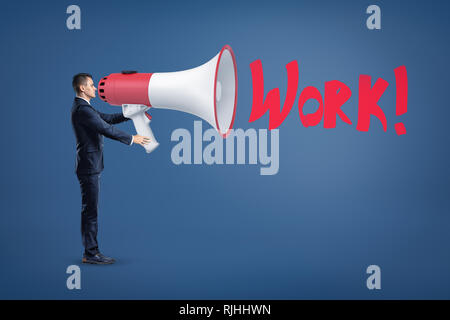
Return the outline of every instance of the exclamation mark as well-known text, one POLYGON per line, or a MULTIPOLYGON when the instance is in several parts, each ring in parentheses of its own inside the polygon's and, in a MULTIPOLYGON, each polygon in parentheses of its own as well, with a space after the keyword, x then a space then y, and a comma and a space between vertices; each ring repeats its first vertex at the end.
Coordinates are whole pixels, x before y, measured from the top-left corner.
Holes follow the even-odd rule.
MULTIPOLYGON (((396 82, 396 116, 404 115, 407 111, 408 86, 407 72, 405 66, 401 66, 394 69, 396 82)), ((395 124, 395 128, 397 135, 401 135, 406 134, 406 130, 405 125, 401 122, 395 124)))

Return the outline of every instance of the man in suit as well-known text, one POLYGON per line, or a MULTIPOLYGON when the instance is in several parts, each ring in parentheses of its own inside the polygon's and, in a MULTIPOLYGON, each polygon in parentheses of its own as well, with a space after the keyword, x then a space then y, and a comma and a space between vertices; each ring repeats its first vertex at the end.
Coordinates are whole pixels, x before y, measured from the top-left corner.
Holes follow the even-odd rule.
POLYGON ((115 262, 114 258, 107 257, 100 253, 98 246, 97 237, 98 228, 97 221, 99 182, 100 174, 103 169, 103 136, 116 140, 128 145, 137 144, 143 145, 149 142, 149 138, 137 135, 133 136, 114 127, 113 124, 117 124, 130 119, 124 117, 122 113, 112 114, 104 114, 94 109, 90 104, 90 100, 95 98, 96 89, 91 75, 86 73, 80 73, 73 77, 72 85, 76 94, 71 113, 71 120, 77 143, 76 166, 76 173, 80 184, 82 200, 81 223, 82 242, 85 250, 84 251, 82 262, 94 264, 110 264, 115 262))

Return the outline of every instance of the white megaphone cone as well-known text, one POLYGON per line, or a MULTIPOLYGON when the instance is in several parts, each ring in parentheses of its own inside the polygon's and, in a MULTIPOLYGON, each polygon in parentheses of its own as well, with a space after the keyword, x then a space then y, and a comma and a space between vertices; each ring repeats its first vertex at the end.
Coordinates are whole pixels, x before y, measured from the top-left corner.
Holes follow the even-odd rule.
POLYGON ((122 105, 124 116, 132 119, 139 135, 149 136, 152 142, 145 147, 147 152, 153 151, 158 145, 149 126, 151 117, 145 113, 150 107, 156 108, 177 110, 195 115, 210 123, 219 132, 222 137, 226 138, 233 125, 237 101, 237 72, 235 56, 230 46, 226 45, 216 56, 201 66, 183 71, 163 73, 137 73, 133 71, 125 71, 120 74, 111 74, 99 81, 99 96, 105 101, 113 105, 122 105))

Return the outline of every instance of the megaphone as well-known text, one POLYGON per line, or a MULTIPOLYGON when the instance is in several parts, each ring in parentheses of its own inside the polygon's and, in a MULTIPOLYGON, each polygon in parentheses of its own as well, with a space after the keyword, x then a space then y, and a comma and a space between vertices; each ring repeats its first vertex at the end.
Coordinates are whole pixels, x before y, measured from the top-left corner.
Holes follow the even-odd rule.
POLYGON ((113 73, 101 79, 98 85, 98 90, 100 98, 111 105, 122 106, 122 111, 125 117, 132 119, 138 135, 149 136, 151 142, 144 146, 147 153, 152 152, 159 144, 156 140, 150 127, 151 116, 147 112, 148 108, 168 109, 177 110, 195 115, 206 121, 219 132, 222 137, 226 138, 233 126, 237 101, 237 72, 235 56, 230 46, 225 45, 217 55, 207 62, 195 68, 182 71, 161 73, 138 73, 134 71, 122 71, 122 73, 113 73))

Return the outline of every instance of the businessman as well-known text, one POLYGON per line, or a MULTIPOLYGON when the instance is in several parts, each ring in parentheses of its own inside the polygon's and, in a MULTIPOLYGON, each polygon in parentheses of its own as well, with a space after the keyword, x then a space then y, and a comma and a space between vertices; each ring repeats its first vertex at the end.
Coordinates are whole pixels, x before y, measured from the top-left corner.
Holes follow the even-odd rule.
POLYGON ((113 124, 117 124, 129 120, 120 113, 114 114, 105 114, 97 111, 90 104, 90 100, 96 97, 96 89, 91 75, 86 73, 79 73, 73 77, 72 85, 76 95, 71 112, 71 119, 72 125, 76 138, 76 173, 80 184, 82 201, 81 220, 81 227, 82 241, 84 248, 84 252, 82 260, 83 263, 99 264, 113 264, 115 260, 100 253, 97 240, 98 225, 97 221, 99 182, 100 174, 103 169, 103 136, 116 140, 128 145, 136 144, 145 145, 150 141, 148 137, 136 135, 133 136, 114 127, 113 124))

